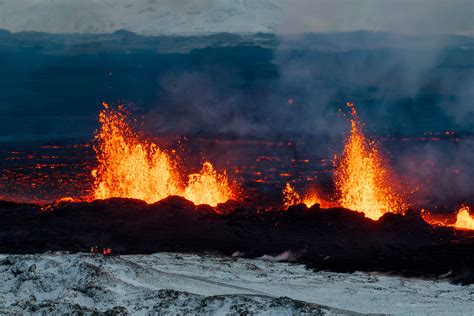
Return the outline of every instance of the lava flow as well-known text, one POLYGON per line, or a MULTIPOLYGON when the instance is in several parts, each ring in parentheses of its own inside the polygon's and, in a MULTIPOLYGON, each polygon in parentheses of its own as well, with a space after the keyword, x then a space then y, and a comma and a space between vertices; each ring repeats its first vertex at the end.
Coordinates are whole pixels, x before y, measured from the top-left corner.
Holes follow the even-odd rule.
POLYGON ((93 195, 95 199, 102 199, 116 197, 140 199, 147 202, 152 203, 172 195, 182 196, 198 204, 208 204, 212 206, 225 202, 233 197, 233 192, 226 175, 217 173, 210 162, 205 162, 200 173, 190 175, 187 186, 183 185, 176 164, 170 156, 156 145, 141 139, 131 128, 127 121, 126 111, 120 105, 117 110, 111 108, 103 102, 104 109, 100 112, 99 119, 101 126, 96 136, 97 146, 94 148, 99 165, 92 173, 95 178, 93 195))
POLYGON ((367 140, 363 132, 362 125, 357 114, 355 107, 351 102, 346 104, 351 110, 351 130, 348 139, 346 140, 344 149, 341 159, 336 159, 335 179, 335 183, 339 196, 339 202, 342 207, 358 211, 364 212, 366 216, 377 221, 385 212, 400 212, 404 210, 404 204, 402 198, 396 191, 393 186, 391 177, 375 142, 367 140))

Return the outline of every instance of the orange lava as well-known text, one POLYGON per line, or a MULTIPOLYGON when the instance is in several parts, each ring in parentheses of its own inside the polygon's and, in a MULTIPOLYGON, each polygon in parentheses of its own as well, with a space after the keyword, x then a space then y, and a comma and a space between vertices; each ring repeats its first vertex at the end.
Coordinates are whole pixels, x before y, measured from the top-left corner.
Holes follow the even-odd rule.
POLYGON ((97 144, 94 149, 100 166, 91 172, 95 179, 93 195, 95 199, 102 199, 114 197, 133 198, 152 203, 172 195, 180 195, 198 204, 207 204, 215 206, 232 198, 233 192, 230 186, 226 175, 217 174, 210 162, 205 162, 201 173, 191 175, 187 186, 183 185, 175 163, 169 154, 154 144, 145 140, 132 130, 127 121, 127 112, 120 106, 116 109, 111 108, 103 102, 104 109, 99 114, 100 129, 96 135, 97 144))
POLYGON ((452 222, 452 218, 450 216, 442 215, 434 215, 429 211, 425 209, 421 209, 421 210, 420 214, 424 221, 431 225, 432 226, 453 226, 452 222))
POLYGON ((210 162, 205 162, 200 173, 193 174, 189 175, 189 180, 184 192, 184 197, 189 200, 194 202, 196 204, 207 204, 213 206, 228 200, 233 196, 233 191, 229 184, 229 182, 226 173, 220 174, 216 172, 216 171, 210 162))
POLYGON ((452 216, 446 215, 432 215, 429 211, 422 209, 421 214, 424 220, 431 225, 434 226, 453 227, 457 229, 464 230, 474 230, 474 218, 469 214, 470 210, 468 206, 462 206, 457 212, 455 220, 452 216))
POLYGON ((314 205, 319 204, 323 208, 327 208, 335 206, 334 203, 329 202, 321 198, 316 190, 311 190, 305 194, 301 195, 297 192, 294 189, 289 183, 286 183, 285 187, 282 192, 284 196, 284 209, 289 209, 287 208, 293 205, 303 204, 307 206, 308 208, 314 205))
POLYGON ((78 202, 80 200, 77 200, 71 197, 63 197, 51 203, 43 205, 40 210, 43 212, 45 212, 50 211, 59 206, 63 204, 74 202, 78 202))
POLYGON ((465 206, 460 209, 459 209, 456 217, 456 221, 454 225, 455 228, 457 229, 474 230, 474 218, 470 215, 469 211, 470 211, 469 207, 465 206))
POLYGON ((355 108, 351 102, 346 104, 351 110, 351 132, 345 143, 344 150, 341 159, 336 159, 335 180, 336 188, 339 195, 339 202, 342 207, 358 211, 364 212, 365 216, 372 219, 377 220, 386 212, 400 212, 404 210, 404 204, 402 199, 393 186, 391 177, 389 171, 382 158, 376 143, 367 139, 363 133, 363 129, 355 108))

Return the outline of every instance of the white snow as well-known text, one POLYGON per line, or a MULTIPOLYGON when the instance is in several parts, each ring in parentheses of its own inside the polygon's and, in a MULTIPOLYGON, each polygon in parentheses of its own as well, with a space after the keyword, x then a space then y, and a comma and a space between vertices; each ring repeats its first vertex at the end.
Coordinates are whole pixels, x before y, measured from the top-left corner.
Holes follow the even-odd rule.
POLYGON ((470 314, 474 309, 474 286, 461 286, 439 281, 420 280, 363 273, 343 274, 324 272, 313 272, 298 264, 205 255, 161 253, 152 255, 134 255, 105 258, 83 254, 0 255, 0 313, 20 313, 38 310, 43 312, 46 305, 49 312, 70 312, 74 310, 89 311, 94 308, 102 312, 117 306, 125 307, 128 312, 142 314, 153 311, 188 311, 205 306, 204 313, 220 313, 235 311, 235 306, 246 306, 256 312, 290 313, 295 312, 287 301, 276 303, 270 300, 285 296, 297 300, 329 307, 323 310, 327 313, 338 313, 333 308, 364 313, 415 314, 470 314))
POLYGON ((6 29, 13 32, 26 31, 33 31, 55 33, 108 33, 123 29, 145 35, 172 35, 179 34, 184 35, 226 32, 239 33, 273 32, 280 19, 281 11, 279 6, 280 0, 210 0, 188 1, 166 0, 0 0, 0 28, 6 29))

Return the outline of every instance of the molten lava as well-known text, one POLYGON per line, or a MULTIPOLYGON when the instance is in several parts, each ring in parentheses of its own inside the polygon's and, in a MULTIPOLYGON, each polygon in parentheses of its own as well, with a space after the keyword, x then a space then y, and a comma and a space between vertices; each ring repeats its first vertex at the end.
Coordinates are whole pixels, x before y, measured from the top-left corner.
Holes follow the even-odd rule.
POLYGON ((303 204, 303 202, 300 195, 294 189, 289 183, 286 183, 286 184, 282 192, 284 196, 284 201, 283 199, 285 209, 293 205, 303 204))
POLYGON ((425 209, 422 208, 420 214, 424 221, 431 225, 432 226, 453 226, 452 219, 451 217, 446 215, 447 214, 441 215, 436 215, 432 214, 429 210, 425 209))
POLYGON ((302 196, 297 192, 294 189, 289 183, 286 183, 285 187, 282 192, 284 196, 284 210, 293 205, 303 204, 307 206, 308 208, 314 205, 319 204, 323 208, 335 207, 334 203, 329 202, 321 198, 316 190, 311 190, 302 196))
POLYGON ((104 103, 104 109, 100 112, 99 119, 101 127, 96 137, 98 143, 95 148, 97 159, 99 163, 98 169, 93 171, 95 178, 94 198, 101 199, 113 197, 134 198, 143 200, 149 203, 157 201, 171 195, 178 195, 182 191, 176 170, 167 154, 155 145, 144 141, 140 141, 138 135, 133 132, 126 120, 126 113, 122 107, 114 110, 104 103))
POLYGON ((470 216, 469 210, 470 212, 469 207, 465 206, 458 210, 455 224, 454 225, 455 228, 460 229, 474 230, 474 218, 470 216))
POLYGON ((138 134, 133 131, 127 121, 126 111, 120 106, 116 109, 112 109, 104 102, 104 109, 100 112, 99 119, 101 127, 96 135, 97 145, 95 149, 99 167, 91 173, 95 177, 94 188, 94 198, 101 199, 117 197, 141 199, 149 203, 155 202, 171 195, 180 195, 198 204, 207 204, 214 206, 231 198, 233 194, 226 175, 217 174, 211 163, 206 162, 200 174, 190 175, 188 186, 182 185, 181 177, 172 158, 164 151, 153 144, 141 139, 138 134))
POLYGON ((184 192, 184 197, 189 200, 194 202, 196 204, 207 204, 213 206, 228 200, 233 196, 233 191, 229 185, 229 182, 226 173, 220 174, 217 173, 210 162, 205 162, 200 173, 193 174, 189 175, 189 180, 184 192))
POLYGON ((351 129, 350 134, 346 141, 343 153, 341 158, 336 160, 335 179, 336 188, 339 195, 339 202, 342 207, 358 211, 364 212, 366 216, 377 221, 385 212, 399 212, 404 210, 404 204, 400 196, 393 187, 391 178, 388 169, 385 165, 375 142, 367 140, 363 132, 362 125, 357 114, 355 107, 351 102, 346 104, 351 110, 351 129))
POLYGON ((474 218, 469 214, 470 210, 468 206, 462 206, 457 212, 455 220, 452 216, 442 215, 435 215, 426 210, 422 209, 421 214, 424 220, 428 223, 433 226, 449 227, 453 227, 457 229, 468 230, 474 230, 474 218))

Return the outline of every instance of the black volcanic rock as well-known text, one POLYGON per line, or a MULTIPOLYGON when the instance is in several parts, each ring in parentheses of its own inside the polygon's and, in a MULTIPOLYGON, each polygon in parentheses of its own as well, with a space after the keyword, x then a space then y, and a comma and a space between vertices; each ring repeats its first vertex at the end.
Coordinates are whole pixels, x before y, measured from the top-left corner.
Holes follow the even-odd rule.
POLYGON ((152 203, 152 207, 157 209, 164 208, 169 208, 181 210, 191 210, 195 209, 195 205, 190 201, 182 197, 178 196, 170 196, 157 202, 153 204, 152 203))
POLYGON ((451 280, 463 283, 473 283, 474 241, 472 233, 456 231, 452 229, 436 229, 424 222, 419 213, 410 211, 406 214, 386 214, 378 221, 365 218, 363 213, 340 208, 322 209, 318 206, 308 208, 303 205, 294 206, 285 211, 261 211, 236 202, 221 204, 215 209, 205 205, 196 206, 191 202, 181 197, 172 196, 153 204, 147 204, 143 201, 117 198, 76 203, 60 202, 41 209, 38 205, 0 202, 0 253, 39 253, 47 251, 62 251, 81 252, 88 251, 92 246, 111 247, 114 253, 131 254, 165 251, 190 252, 214 252, 230 255, 238 250, 250 258, 265 255, 277 255, 289 249, 299 254, 298 262, 304 262, 311 268, 343 272, 364 271, 375 271, 395 273, 409 276, 434 277, 445 275, 451 280))
POLYGON ((386 229, 394 229, 396 230, 401 228, 407 230, 431 230, 432 226, 425 222, 421 216, 420 211, 410 210, 404 214, 388 213, 385 214, 379 219, 380 225, 386 229))

